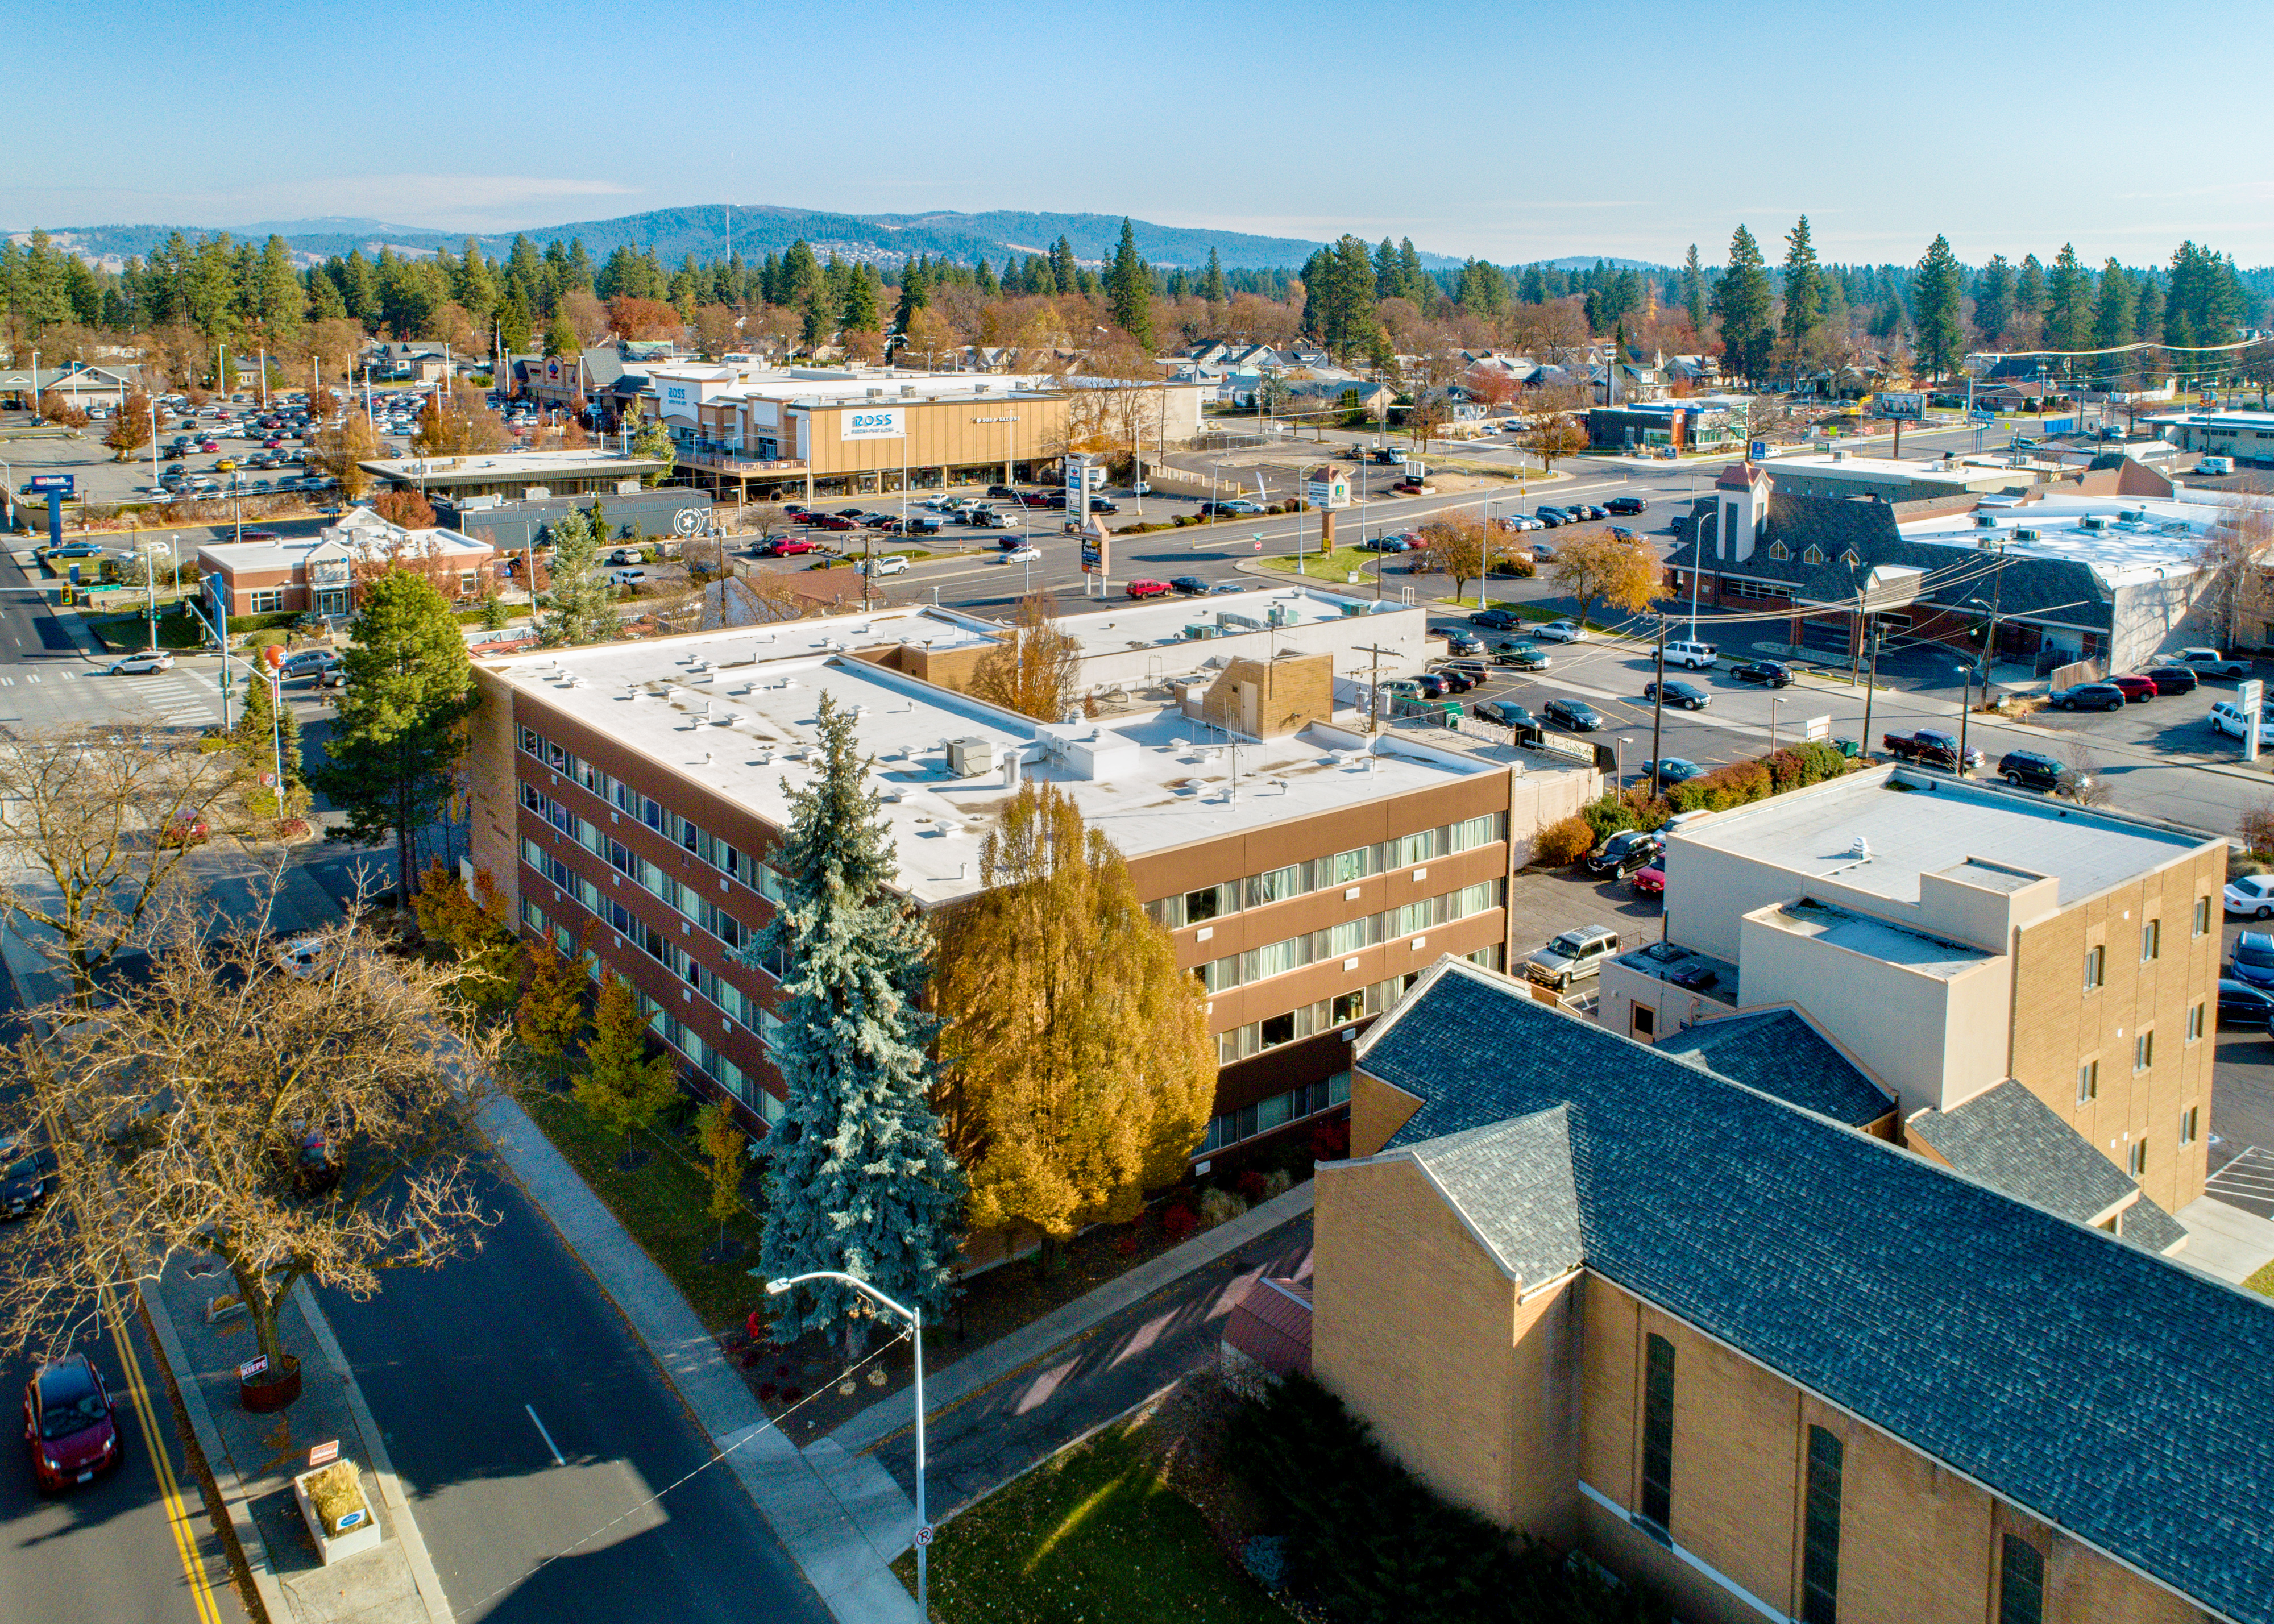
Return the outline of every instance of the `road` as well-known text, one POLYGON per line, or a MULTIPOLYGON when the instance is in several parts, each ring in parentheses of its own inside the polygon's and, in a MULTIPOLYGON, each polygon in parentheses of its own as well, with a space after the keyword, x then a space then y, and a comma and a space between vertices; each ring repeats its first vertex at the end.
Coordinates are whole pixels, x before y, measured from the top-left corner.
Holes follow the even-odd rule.
POLYGON ((515 1186, 493 1180, 485 1197, 500 1220, 481 1255, 432 1273, 398 1271, 367 1304, 325 1294, 324 1306, 362 1383, 459 1620, 614 1620, 667 1614, 672 1620, 821 1624, 828 1616, 727 1467, 712 1465, 709 1443, 589 1274, 515 1186), (581 1540, 573 1555, 537 1566, 581 1540))

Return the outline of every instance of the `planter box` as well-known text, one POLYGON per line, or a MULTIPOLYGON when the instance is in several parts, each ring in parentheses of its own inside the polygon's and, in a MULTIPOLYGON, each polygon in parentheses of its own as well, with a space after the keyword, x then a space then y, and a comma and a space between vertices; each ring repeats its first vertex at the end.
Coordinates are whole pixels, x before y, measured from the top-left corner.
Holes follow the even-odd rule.
POLYGON ((361 1485, 368 1510, 365 1522, 336 1536, 327 1536, 320 1518, 310 1499, 305 1484, 328 1468, 318 1468, 296 1476, 291 1482, 296 1500, 324 1566, 378 1547, 385 1540, 369 1485, 361 1485))

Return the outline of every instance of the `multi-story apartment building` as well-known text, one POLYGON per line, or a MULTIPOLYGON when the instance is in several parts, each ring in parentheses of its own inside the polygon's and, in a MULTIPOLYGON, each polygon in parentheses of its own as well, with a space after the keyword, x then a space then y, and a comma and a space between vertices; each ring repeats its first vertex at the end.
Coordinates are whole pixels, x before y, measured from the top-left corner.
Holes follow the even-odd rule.
POLYGON ((1600 1017, 1612 1029, 1650 1041, 1733 1011, 1791 1004, 1804 1012, 1895 1096, 1905 1124, 2002 1109, 1992 1092, 2011 1079, 2043 1108, 2052 1132, 2089 1144, 2167 1214, 2200 1197, 2206 1175, 2225 844, 2166 825, 1914 769, 1871 770, 1687 823, 1667 841, 1667 944, 1719 966, 1717 981, 1701 995, 1664 979, 1682 967, 1667 951, 1628 954, 1605 969, 1600 1017))
MULTIPOLYGON (((1505 977, 1443 960, 1356 1045, 1352 1160, 1319 1170, 1308 1353, 1314 1373, 1369 1423, 1382 1447, 1445 1496, 1508 1528, 1570 1544, 1668 1594, 1679 1616, 1723 1624, 2098 1624, 2104 1620, 2274 1620, 2274 1490, 2258 1440, 2274 1394, 2274 1305, 2097 1229, 1904 1151, 1870 1131, 1882 1095, 1831 1047, 1796 1041, 1789 1012, 1703 1055, 1673 1056, 1534 1000, 1505 977)), ((1275 1298, 1280 1337, 1300 1342, 1301 1293, 1275 1298)))
POLYGON ((478 665, 472 857, 527 929, 570 946, 580 941, 640 991, 659 1034, 698 1078, 768 1122, 779 1115, 781 1082, 766 1056, 778 1002, 774 978, 737 957, 771 915, 769 859, 790 816, 786 787, 809 776, 817 703, 825 693, 855 715, 900 867, 897 888, 913 907, 944 911, 978 891, 977 849, 997 810, 1028 778, 1058 784, 1125 854, 1141 898, 1174 935, 1180 961, 1205 982, 1223 1063, 1214 1121, 1193 1156, 1203 1160, 1339 1110, 1347 1096, 1349 1040, 1440 952, 1499 966, 1507 950, 1506 886, 1537 831, 1596 793, 1593 766, 1428 729, 1365 733, 1365 687, 1344 673, 1369 669, 1374 628, 1419 612, 1347 614, 1323 595, 1261 592, 1214 600, 1212 607, 1256 623, 1235 635, 1287 641, 1279 658, 1211 653, 1225 643, 1156 628, 1152 610, 1073 618, 1105 695, 1098 718, 1042 725, 953 691, 1001 628, 950 613, 900 611, 517 656, 478 665), (1112 675, 1133 648, 1153 647, 1151 677, 1112 675))

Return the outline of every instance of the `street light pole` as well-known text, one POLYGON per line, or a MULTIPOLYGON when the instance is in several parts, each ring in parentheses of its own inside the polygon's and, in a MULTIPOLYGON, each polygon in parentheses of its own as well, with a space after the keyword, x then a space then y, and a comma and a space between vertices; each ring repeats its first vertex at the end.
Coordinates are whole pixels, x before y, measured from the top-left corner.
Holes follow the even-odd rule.
POLYGON ((1776 751, 1779 718, 1778 713, 1781 707, 1788 702, 1782 697, 1774 697, 1772 701, 1772 711, 1770 734, 1770 754, 1773 755, 1776 751))
POLYGON ((918 1618, 928 1620, 930 1617, 928 1603, 928 1551, 932 1533, 927 1517, 925 1477, 927 1460, 923 1384, 922 1325, 920 1311, 906 1307, 855 1277, 838 1271, 818 1270, 786 1278, 768 1280, 765 1289, 769 1296, 779 1296, 808 1281, 829 1278, 849 1287, 905 1320, 911 1327, 914 1342, 915 1445, 917 1593, 918 1618))

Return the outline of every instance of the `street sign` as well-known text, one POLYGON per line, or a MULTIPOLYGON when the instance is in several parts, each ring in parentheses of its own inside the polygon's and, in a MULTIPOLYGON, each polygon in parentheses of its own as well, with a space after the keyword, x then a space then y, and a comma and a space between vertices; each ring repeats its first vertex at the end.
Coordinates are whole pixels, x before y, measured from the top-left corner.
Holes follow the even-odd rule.
POLYGON ((915 1544, 919 1547, 928 1547, 934 1542, 935 1531, 934 1526, 928 1523, 918 1526, 915 1535, 915 1544))
POLYGON ((1263 547, 1263 539, 1260 533, 1252 535, 1252 550, 1258 553, 1261 552, 1263 547))
POLYGON ((340 1443, 337 1439, 315 1445, 308 1451, 307 1466, 312 1470, 329 1463, 336 1460, 339 1454, 340 1443))
POLYGON ((248 1381, 266 1372, 268 1368, 268 1362, 266 1355, 257 1355, 252 1358, 243 1363, 237 1367, 240 1381, 248 1381))
POLYGON ((1803 724, 1803 736, 1804 741, 1817 742, 1829 742, 1832 718, 1828 714, 1809 718, 1803 724))

